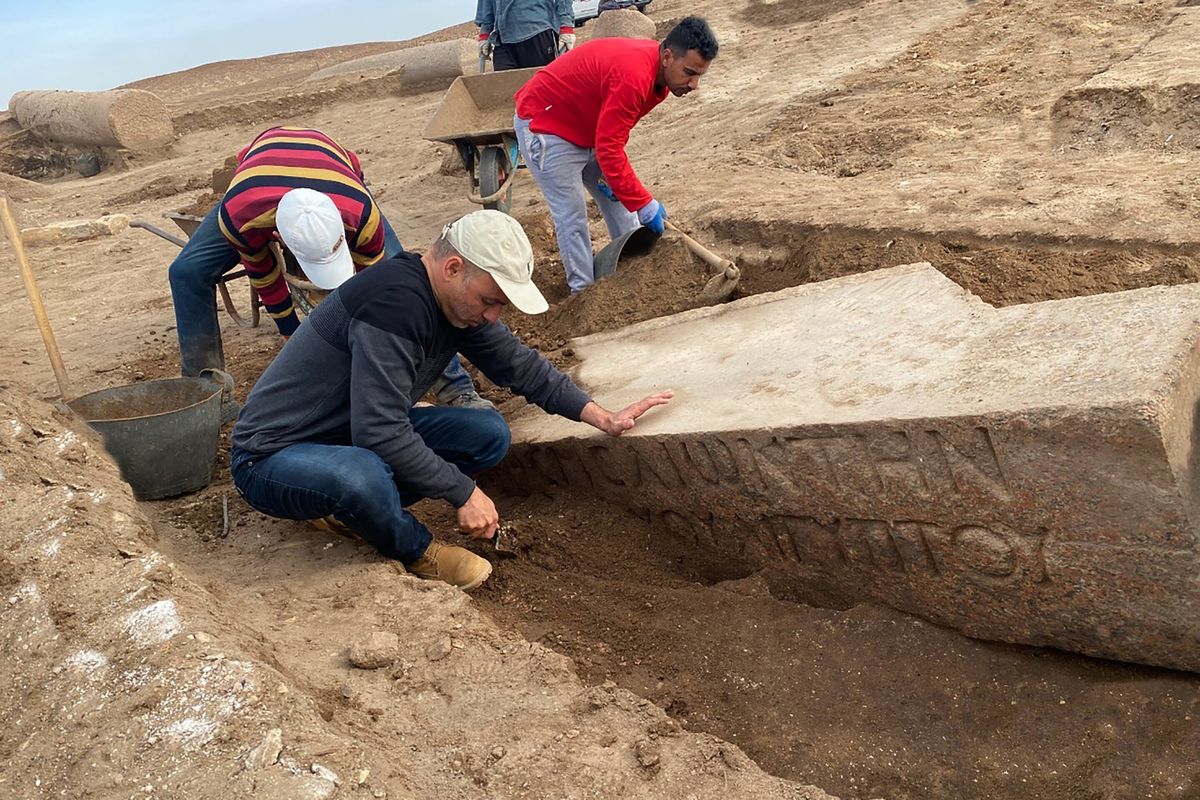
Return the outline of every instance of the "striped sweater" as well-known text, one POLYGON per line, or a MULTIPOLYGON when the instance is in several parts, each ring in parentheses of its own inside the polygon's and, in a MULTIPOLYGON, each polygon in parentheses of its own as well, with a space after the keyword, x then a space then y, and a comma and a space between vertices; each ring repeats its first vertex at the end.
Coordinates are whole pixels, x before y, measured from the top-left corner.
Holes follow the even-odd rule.
POLYGON ((276 227, 276 209, 283 194, 296 187, 309 187, 330 197, 341 214, 357 271, 378 262, 384 253, 384 235, 381 214, 366 187, 358 156, 319 131, 280 127, 265 131, 238 155, 239 164, 221 203, 219 218, 221 231, 238 253, 256 292, 283 335, 291 335, 299 324, 288 287, 270 246, 276 227))

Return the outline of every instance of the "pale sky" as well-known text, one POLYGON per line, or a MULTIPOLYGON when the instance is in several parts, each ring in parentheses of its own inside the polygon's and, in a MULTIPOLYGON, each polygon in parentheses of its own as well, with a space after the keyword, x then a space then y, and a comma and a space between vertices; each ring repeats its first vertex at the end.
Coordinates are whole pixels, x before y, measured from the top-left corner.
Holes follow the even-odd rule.
POLYGON ((102 90, 143 78, 222 60, 251 57, 351 43, 405 39, 475 18, 475 0, 360 0, 337 2, 330 0, 156 0, 0 0, 0 107, 5 107, 15 91, 38 89, 102 90))

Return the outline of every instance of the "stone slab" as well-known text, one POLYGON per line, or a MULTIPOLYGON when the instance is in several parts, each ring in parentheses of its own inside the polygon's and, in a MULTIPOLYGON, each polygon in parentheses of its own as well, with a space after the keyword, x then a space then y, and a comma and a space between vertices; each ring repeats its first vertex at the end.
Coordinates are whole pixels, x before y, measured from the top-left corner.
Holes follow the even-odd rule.
POLYGON ((27 246, 35 246, 59 244, 74 241, 81 241, 102 236, 114 235, 129 227, 129 216, 122 214, 110 214, 91 220, 72 220, 53 223, 40 227, 23 229, 21 233, 23 243, 27 246))
POLYGON ((1193 449, 1200 395, 1200 285, 1164 287, 997 309, 986 305, 925 263, 852 276, 689 312, 574 341, 580 382, 610 409, 665 387, 676 390, 676 399, 617 440, 532 408, 514 420, 514 448, 492 481, 512 491, 542 488, 597 494, 695 543, 699 557, 749 570, 765 569, 777 591, 814 602, 879 601, 980 638, 1041 645, 1132 661, 1200 671, 1200 584, 1197 579, 1198 453, 1193 449))

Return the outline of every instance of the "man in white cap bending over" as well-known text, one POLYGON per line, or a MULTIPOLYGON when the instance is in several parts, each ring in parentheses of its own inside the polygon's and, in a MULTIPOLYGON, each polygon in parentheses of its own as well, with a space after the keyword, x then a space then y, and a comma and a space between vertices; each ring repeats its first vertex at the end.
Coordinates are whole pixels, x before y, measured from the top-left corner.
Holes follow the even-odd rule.
MULTIPOLYGON (((311 282, 324 289, 333 289, 355 272, 403 252, 401 244, 367 188, 358 156, 318 130, 280 127, 264 131, 239 153, 237 169, 221 202, 210 212, 170 266, 169 279, 175 310, 183 376, 196 376, 204 369, 225 367, 215 299, 216 285, 223 275, 242 263, 259 298, 285 338, 294 333, 300 325, 283 272, 270 247, 272 241, 282 241, 291 251, 311 282)), ((433 389, 439 402, 467 407, 490 407, 477 393, 469 376, 455 357, 433 389)))
POLYGON ((509 303, 526 314, 544 313, 548 306, 532 279, 533 253, 525 233, 514 219, 498 211, 480 210, 450 223, 423 256, 407 252, 350 278, 320 304, 259 379, 234 430, 231 470, 236 486, 250 505, 270 516, 300 520, 332 518, 420 577, 441 580, 468 590, 481 585, 491 573, 491 562, 464 548, 435 542, 427 528, 404 508, 423 498, 439 498, 455 506, 460 530, 477 538, 493 538, 501 521, 493 501, 474 483, 473 476, 501 461, 511 441, 508 426, 497 410, 415 405, 457 352, 465 354, 491 381, 511 389, 549 412, 587 423, 615 437, 630 429, 644 412, 671 399, 670 390, 651 395, 615 413, 603 408, 535 351, 523 345, 498 318, 509 303))

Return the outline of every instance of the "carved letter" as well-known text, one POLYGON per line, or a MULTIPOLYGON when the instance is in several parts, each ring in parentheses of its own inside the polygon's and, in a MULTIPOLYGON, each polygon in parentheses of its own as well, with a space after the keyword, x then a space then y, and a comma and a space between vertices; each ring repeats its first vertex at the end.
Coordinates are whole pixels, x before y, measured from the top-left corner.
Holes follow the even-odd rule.
POLYGON ((837 473, 833 466, 829 453, 823 444, 825 440, 820 438, 807 438, 783 437, 781 440, 788 451, 798 456, 798 463, 795 468, 797 482, 815 490, 822 490, 830 494, 836 494, 840 489, 837 473))
POLYGON ((936 573, 940 571, 928 541, 928 537, 937 531, 937 526, 927 522, 911 521, 898 521, 893 524, 892 532, 894 544, 907 571, 920 571, 936 573))
POLYGON ((906 497, 927 491, 929 487, 921 468, 919 457, 907 433, 903 431, 891 431, 872 438, 868 444, 868 449, 873 458, 884 489, 897 497, 906 497))
POLYGON ((638 469, 638 486, 645 486, 651 476, 663 489, 674 489, 683 485, 684 481, 668 454, 665 444, 661 441, 650 440, 636 441, 631 445, 634 449, 634 459, 638 469))
POLYGON ((985 491, 1005 501, 1012 499, 989 432, 983 427, 972 429, 970 434, 953 440, 941 431, 927 431, 928 436, 935 440, 959 493, 985 491))
POLYGON ((850 436, 834 437, 821 440, 824 446, 833 470, 838 477, 839 488, 844 491, 850 491, 869 496, 873 496, 882 491, 884 487, 871 454, 862 438, 856 435, 850 436))
POLYGON ((629 486, 629 469, 613 463, 615 455, 612 449, 605 445, 593 445, 587 446, 586 451, 585 463, 589 463, 595 466, 600 475, 607 484, 614 486, 629 486))
POLYGON ((984 527, 971 525, 965 525, 955 529, 952 534, 958 560, 966 569, 969 575, 973 572, 986 578, 1010 578, 1019 570, 1016 555, 1011 544, 1002 536, 984 527))
POLYGON ((559 457, 552 449, 534 445, 529 452, 530 459, 536 473, 544 480, 556 486, 565 486, 568 482, 566 472, 559 457))
POLYGON ((824 524, 810 517, 802 516, 781 515, 767 520, 768 524, 777 519, 791 544, 792 556, 803 563, 822 565, 830 567, 843 567, 847 559, 838 535, 839 521, 835 520, 828 524, 824 524))

